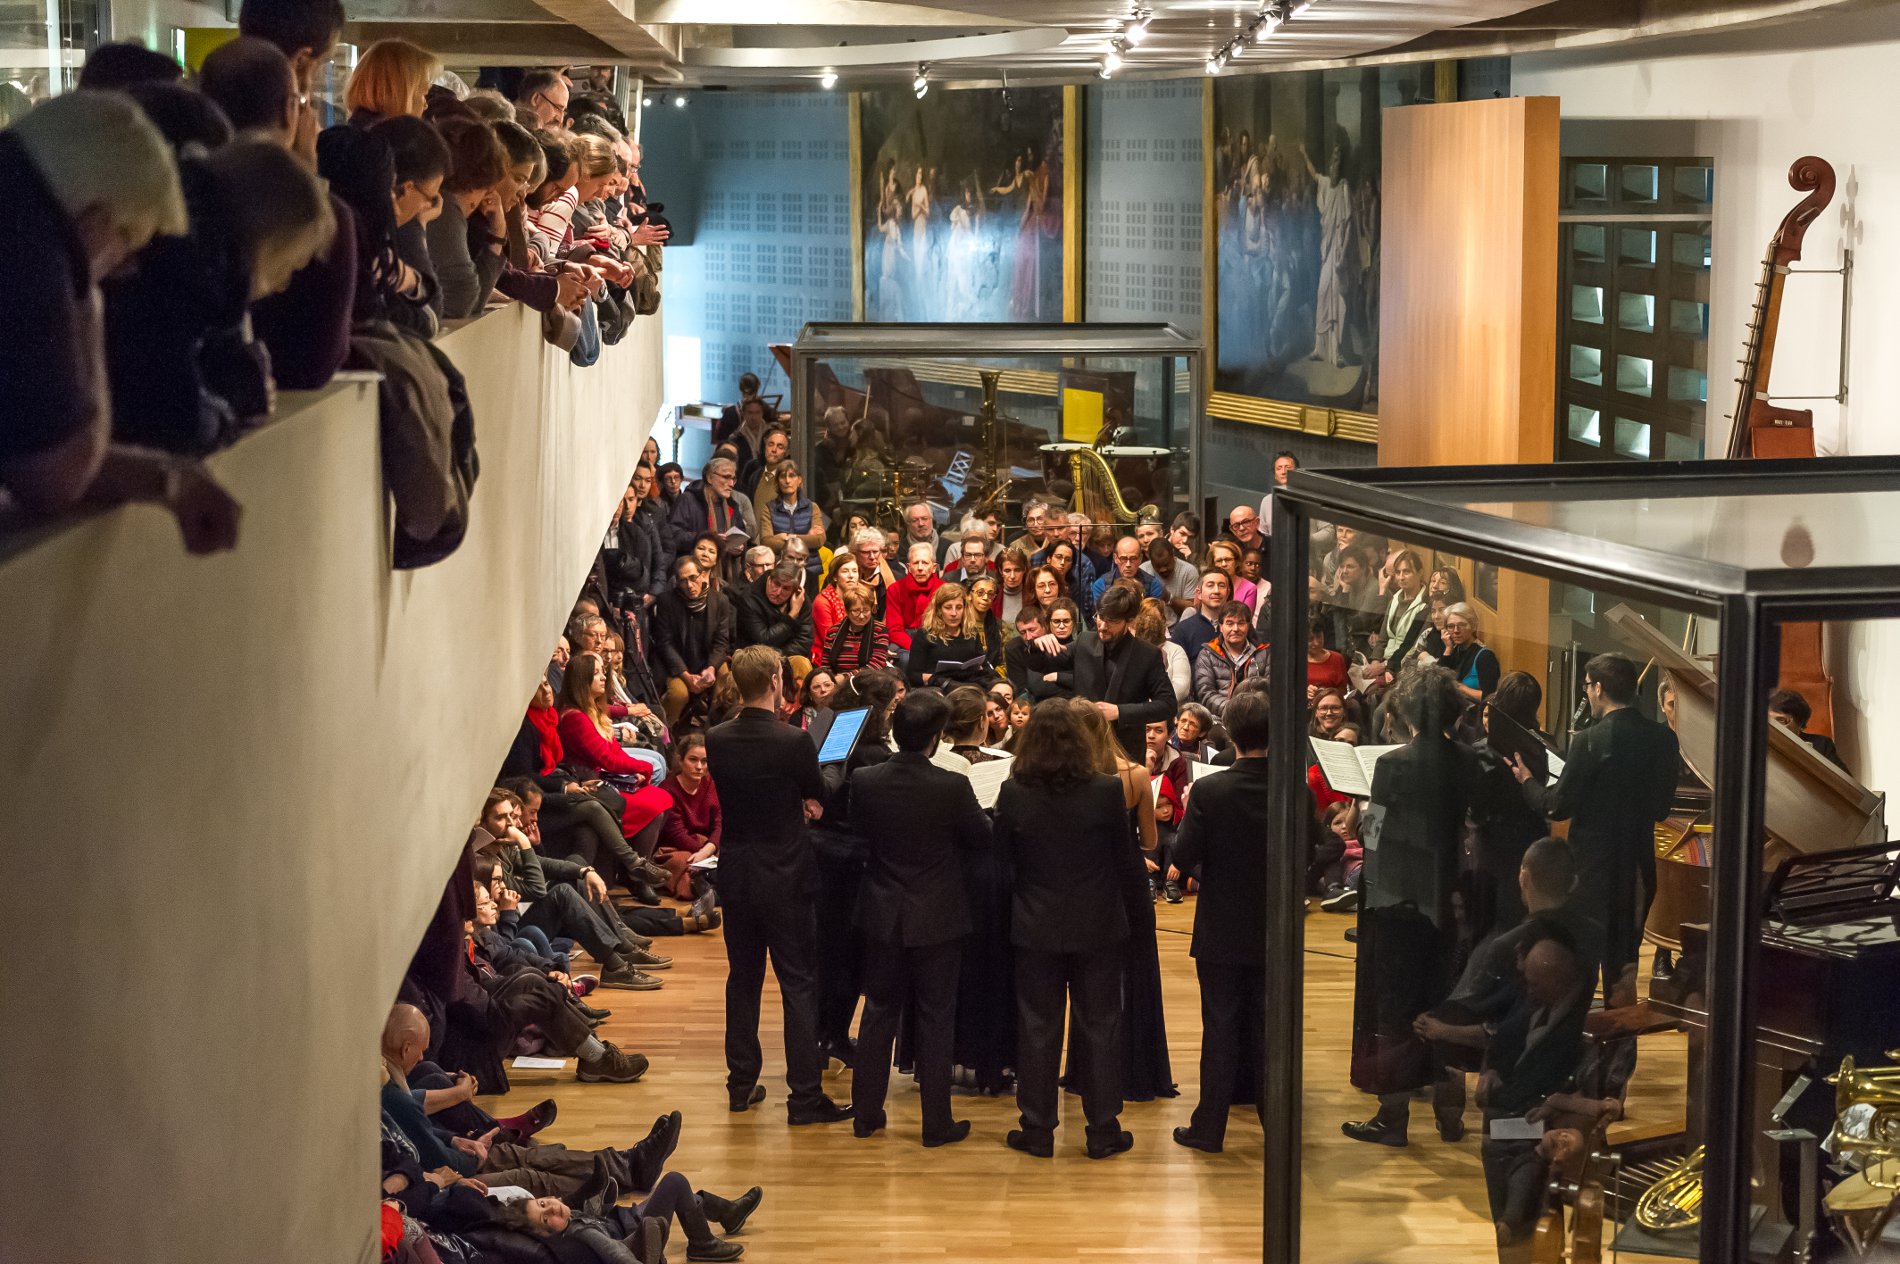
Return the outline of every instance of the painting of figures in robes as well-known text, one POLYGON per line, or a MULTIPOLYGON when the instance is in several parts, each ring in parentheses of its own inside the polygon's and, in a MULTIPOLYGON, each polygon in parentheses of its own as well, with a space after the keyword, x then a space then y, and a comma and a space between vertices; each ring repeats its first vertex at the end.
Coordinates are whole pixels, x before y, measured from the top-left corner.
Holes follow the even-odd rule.
POLYGON ((1432 74, 1430 66, 1394 66, 1225 78, 1215 84, 1213 163, 1217 252, 1217 390, 1320 407, 1376 412, 1378 395, 1379 243, 1382 108, 1431 100, 1432 74))
POLYGON ((1051 322, 1062 319, 1063 225, 1063 91, 1055 88, 932 90, 920 101, 908 89, 860 94, 860 161, 865 319, 872 321, 1051 322))

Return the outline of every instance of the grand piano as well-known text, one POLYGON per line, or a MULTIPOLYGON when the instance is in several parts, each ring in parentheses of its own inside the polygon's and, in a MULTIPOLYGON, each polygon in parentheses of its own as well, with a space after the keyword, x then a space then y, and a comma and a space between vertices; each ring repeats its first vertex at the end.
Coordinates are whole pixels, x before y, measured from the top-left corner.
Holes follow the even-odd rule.
MULTIPOLYGON (((1846 1057, 1875 1062, 1900 1043, 1900 845, 1886 842, 1883 796, 1860 785, 1778 722, 1770 722, 1766 786, 1765 893, 1756 978, 1755 1166, 1763 1213, 1755 1239, 1760 1258, 1802 1259, 1815 1208, 1800 1206, 1794 1147, 1769 1134, 1781 1127, 1802 1128, 1824 1137, 1833 1117, 1833 1097, 1822 1080, 1846 1057), (1810 1085, 1785 1107, 1781 1099, 1805 1075, 1810 1085)), ((1686 772, 1677 812, 1657 828, 1657 890, 1644 933, 1658 951, 1649 987, 1650 1009, 1681 1022, 1689 1042, 1684 1149, 1702 1143, 1710 872, 1708 803, 1715 751, 1715 676, 1625 605, 1607 613, 1614 632, 1643 661, 1662 673, 1663 712, 1679 739, 1686 772)))

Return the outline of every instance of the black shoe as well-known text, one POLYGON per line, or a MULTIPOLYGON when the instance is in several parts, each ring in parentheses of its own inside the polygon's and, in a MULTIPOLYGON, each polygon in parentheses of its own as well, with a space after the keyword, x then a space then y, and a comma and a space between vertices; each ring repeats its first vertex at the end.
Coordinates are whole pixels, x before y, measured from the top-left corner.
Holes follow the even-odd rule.
POLYGON ((1352 912, 1358 910, 1360 899, 1360 892, 1353 888, 1345 888, 1329 896, 1320 901, 1320 906, 1324 911, 1341 913, 1352 912))
POLYGON ((1223 1152, 1222 1142, 1209 1140, 1194 1132, 1191 1127, 1175 1127, 1172 1132, 1172 1138, 1178 1144, 1187 1148, 1210 1154, 1217 1154, 1223 1152))
POLYGON ((628 891, 630 899, 636 904, 649 907, 657 906, 661 902, 660 897, 648 883, 637 878, 630 878, 628 882, 628 891))
POLYGON ((580 1001, 576 1001, 578 1008, 587 1019, 593 1022, 599 1022, 611 1017, 612 1011, 602 1008, 592 1006, 580 1001))
POLYGON ((635 1255, 641 1264, 665 1264, 665 1242, 667 1226, 661 1217, 645 1217, 638 1227, 641 1245, 635 1255))
POLYGON ((885 1129, 888 1120, 883 1112, 874 1115, 854 1116, 853 1125, 853 1136, 860 1138, 868 1138, 885 1129))
POLYGON ((1165 883, 1163 890, 1163 896, 1166 902, 1172 904, 1180 904, 1183 899, 1183 893, 1179 882, 1171 879, 1165 883))
POLYGON ((605 1157, 597 1155, 591 1172, 583 1183, 562 1200, 575 1210, 591 1216, 600 1216, 619 1202, 620 1190, 609 1171, 605 1157))
POLYGON ((670 880, 670 874, 667 869, 644 859, 632 873, 633 878, 650 886, 664 889, 670 880))
POLYGON ((677 1146, 680 1138, 682 1119, 680 1112, 674 1111, 657 1119, 646 1137, 625 1151, 629 1174, 634 1189, 641 1191, 651 1190, 657 1183, 664 1171, 666 1162, 677 1146))
POLYGON ((1397 1148, 1405 1147, 1408 1143, 1405 1131, 1401 1128, 1394 1128, 1376 1117, 1362 1122, 1347 1122, 1341 1124, 1341 1132, 1350 1139, 1397 1148))
POLYGON ((1346 929, 1343 933, 1343 939, 1348 942, 1357 943, 1359 938, 1358 927, 1354 926, 1346 929))
POLYGON ((945 1132, 934 1135, 927 1132, 923 1135, 922 1144, 924 1148, 936 1148, 961 1142, 970 1135, 971 1125, 969 1120, 955 1120, 945 1132))
POLYGON ((788 1105, 788 1125, 793 1126, 802 1126, 834 1123, 852 1119, 853 1115, 851 1109, 821 1095, 817 1104, 801 1108, 788 1105))
POLYGON ((1131 1132, 1119 1129, 1116 1133, 1100 1139, 1091 1136, 1086 1143, 1086 1155, 1091 1159, 1105 1159, 1132 1149, 1134 1139, 1131 1132))
POLYGON ((688 1261, 734 1261, 744 1254, 745 1248, 743 1244, 712 1238, 702 1242, 688 1242, 686 1257, 688 1261))
POLYGON ((1051 1158, 1053 1154, 1053 1137, 1034 1137, 1021 1130, 1011 1130, 1006 1134, 1005 1143, 1010 1148, 1039 1158, 1051 1158))
POLYGON ((1149 875, 1147 882, 1148 891, 1151 904, 1157 902, 1160 896, 1160 888, 1157 880, 1153 875, 1149 875))
POLYGON ((694 1191, 702 1210, 708 1219, 719 1223, 728 1236, 740 1233, 746 1222, 761 1203, 763 1195, 762 1188, 755 1186, 736 1199, 725 1199, 703 1190, 694 1191))
POLYGON ((1456 1143, 1463 1139, 1466 1129, 1462 1113, 1445 1112, 1435 1112, 1438 1134, 1443 1142, 1456 1143))
POLYGON ((762 1085, 756 1084, 747 1090, 729 1090, 729 1109, 731 1113, 743 1113, 765 1100, 766 1092, 762 1085))
POLYGON ((820 1049, 827 1059, 841 1062, 845 1067, 849 1068, 855 1065, 856 1047, 855 1041, 848 1037, 820 1040, 820 1049))

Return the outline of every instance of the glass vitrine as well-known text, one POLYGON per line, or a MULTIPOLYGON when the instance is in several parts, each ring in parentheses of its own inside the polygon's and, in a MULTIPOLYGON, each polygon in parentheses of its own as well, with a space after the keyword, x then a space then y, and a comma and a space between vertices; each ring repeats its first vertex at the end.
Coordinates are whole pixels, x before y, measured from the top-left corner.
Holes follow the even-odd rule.
POLYGON ((919 500, 929 504, 940 528, 955 530, 965 514, 994 513, 1012 534, 1030 500, 1070 506, 1105 524, 1132 524, 1149 513, 1165 521, 1194 504, 1200 481, 1196 437, 1203 412, 1201 343, 1169 325, 886 324, 807 324, 793 348, 793 449, 808 474, 808 486, 829 519, 841 523, 854 514, 892 530, 903 505, 919 500))

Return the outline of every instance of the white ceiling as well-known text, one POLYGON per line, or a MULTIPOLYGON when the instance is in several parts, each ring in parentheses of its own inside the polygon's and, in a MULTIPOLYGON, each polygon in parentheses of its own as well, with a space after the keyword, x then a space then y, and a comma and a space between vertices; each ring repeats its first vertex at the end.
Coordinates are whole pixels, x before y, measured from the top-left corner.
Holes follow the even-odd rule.
MULTIPOLYGON (((734 22, 732 8, 716 2, 707 6, 725 23, 688 28, 682 57, 689 82, 797 82, 836 62, 845 86, 910 77, 921 52, 928 52, 933 76, 950 82, 996 80, 1007 70, 1013 77, 1079 79, 1093 75, 1131 12, 1130 0, 1056 0, 1031 6, 1019 0, 956 0, 953 12, 944 6, 906 3, 857 4, 849 0, 748 0, 756 21, 734 22), (958 38, 987 35, 982 49, 959 49, 958 38), (994 39, 1006 32, 1020 37, 1012 42, 994 39), (1024 39, 1026 25, 1042 38, 1024 39)), ((1264 44, 1247 43, 1232 70, 1370 56, 1448 28, 1503 19, 1542 6, 1535 0, 1317 0, 1308 12, 1279 28, 1264 44)), ((1148 0, 1155 16, 1141 45, 1124 51, 1121 77, 1199 72, 1209 55, 1245 31, 1262 8, 1259 0, 1148 0)), ((676 19, 697 5, 668 0, 668 16, 676 19)))

